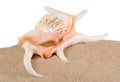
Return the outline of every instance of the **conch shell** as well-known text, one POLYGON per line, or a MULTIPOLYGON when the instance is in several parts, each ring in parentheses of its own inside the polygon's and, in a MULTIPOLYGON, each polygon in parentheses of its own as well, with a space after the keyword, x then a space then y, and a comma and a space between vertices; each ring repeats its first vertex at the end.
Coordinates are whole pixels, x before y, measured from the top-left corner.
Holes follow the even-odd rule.
POLYGON ((24 65, 26 69, 31 75, 36 76, 44 76, 42 75, 37 73, 32 67, 31 63, 31 59, 33 55, 33 54, 37 54, 41 56, 43 58, 47 58, 51 57, 53 53, 57 53, 56 54, 62 61, 66 62, 68 61, 64 54, 63 50, 67 47, 72 45, 77 44, 81 42, 85 42, 96 41, 101 40, 107 36, 107 34, 102 35, 98 36, 88 36, 80 33, 76 33, 74 27, 75 27, 75 23, 88 12, 85 10, 82 11, 76 15, 71 15, 67 13, 60 11, 57 10, 49 7, 45 7, 45 8, 48 12, 38 23, 33 30, 27 33, 22 37, 19 39, 19 43, 18 44, 22 47, 23 47, 25 51, 25 55, 23 60, 24 64, 24 65))

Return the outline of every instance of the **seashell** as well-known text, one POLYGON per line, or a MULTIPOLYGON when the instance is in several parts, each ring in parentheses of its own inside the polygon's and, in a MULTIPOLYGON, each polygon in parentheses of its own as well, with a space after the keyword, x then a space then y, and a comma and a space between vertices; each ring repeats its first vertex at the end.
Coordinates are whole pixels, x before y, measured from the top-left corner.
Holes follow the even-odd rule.
POLYGON ((21 38, 19 40, 18 45, 20 45, 23 49, 24 47, 25 53, 24 58, 23 60, 25 68, 28 72, 29 73, 34 76, 39 76, 39 77, 43 76, 43 75, 36 72, 33 68, 31 64, 31 59, 34 53, 40 55, 41 57, 46 59, 52 56, 53 53, 57 53, 56 54, 63 62, 67 62, 68 61, 64 54, 63 50, 69 46, 74 45, 79 43, 84 42, 98 41, 103 39, 108 35, 106 34, 98 36, 88 36, 80 33, 76 33, 75 30, 75 23, 87 13, 87 11, 85 10, 82 11, 76 15, 71 15, 67 13, 48 7, 45 7, 45 8, 48 12, 38 23, 33 30, 27 33, 21 38))

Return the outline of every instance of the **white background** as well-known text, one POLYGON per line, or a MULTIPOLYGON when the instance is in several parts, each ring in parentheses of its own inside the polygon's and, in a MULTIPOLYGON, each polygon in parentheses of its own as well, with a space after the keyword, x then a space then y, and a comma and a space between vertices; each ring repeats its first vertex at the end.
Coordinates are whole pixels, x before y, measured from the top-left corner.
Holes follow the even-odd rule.
POLYGON ((44 8, 44 6, 48 6, 65 12, 73 14, 77 14, 79 12, 83 9, 89 10, 88 11, 88 12, 76 25, 76 31, 79 32, 92 36, 107 33, 110 35, 105 39, 111 40, 115 40, 120 41, 120 29, 119 31, 120 25, 120 0, 0 0, 0 47, 8 47, 17 44, 18 40, 18 38, 25 34, 27 32, 33 29, 35 25, 41 18, 45 13, 47 13, 44 8))

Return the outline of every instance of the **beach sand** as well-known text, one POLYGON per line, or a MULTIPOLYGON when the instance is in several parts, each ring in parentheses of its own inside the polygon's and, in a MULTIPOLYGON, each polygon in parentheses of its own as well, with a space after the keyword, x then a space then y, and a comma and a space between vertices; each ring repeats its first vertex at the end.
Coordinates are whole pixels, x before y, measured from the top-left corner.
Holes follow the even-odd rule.
POLYGON ((23 63, 24 51, 21 47, 17 46, 17 45, 5 48, 0 48, 0 82, 120 82, 120 43, 119 41, 101 40, 103 41, 93 42, 83 43, 72 46, 65 49, 65 55, 68 59, 70 61, 66 63, 61 61, 56 55, 54 55, 50 58, 48 59, 43 59, 38 56, 34 56, 32 60, 32 64, 34 69, 39 73, 44 74, 44 76, 42 77, 35 77, 30 75, 25 69, 23 63))

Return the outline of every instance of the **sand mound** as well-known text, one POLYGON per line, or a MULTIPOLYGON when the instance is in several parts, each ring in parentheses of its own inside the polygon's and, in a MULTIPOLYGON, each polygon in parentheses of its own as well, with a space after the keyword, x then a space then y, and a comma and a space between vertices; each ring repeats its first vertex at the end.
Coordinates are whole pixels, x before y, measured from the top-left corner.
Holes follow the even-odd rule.
POLYGON ((43 59, 38 56, 34 57, 32 60, 32 64, 35 70, 40 73, 46 75, 43 77, 34 77, 28 74, 23 65, 23 61, 24 51, 23 49, 16 45, 8 48, 1 48, 0 51, 0 82, 120 82, 120 42, 114 41, 110 41, 104 40, 103 41, 84 43, 78 44, 65 49, 65 54, 69 61, 68 63, 65 63, 61 61, 60 60, 57 56, 54 56, 46 60, 47 59, 43 59))

